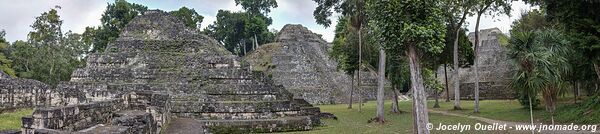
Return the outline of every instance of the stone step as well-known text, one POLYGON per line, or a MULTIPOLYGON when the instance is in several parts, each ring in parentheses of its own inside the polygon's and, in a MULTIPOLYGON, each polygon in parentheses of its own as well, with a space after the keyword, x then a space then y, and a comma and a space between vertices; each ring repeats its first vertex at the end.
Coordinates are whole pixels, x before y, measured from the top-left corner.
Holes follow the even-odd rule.
POLYGON ((269 112, 288 111, 299 110, 299 107, 295 107, 288 101, 228 101, 210 102, 188 101, 171 101, 172 108, 170 112, 197 112, 218 113, 222 113, 231 112, 235 113, 258 112, 269 112))
POLYGON ((190 118, 206 120, 238 120, 259 119, 270 119, 287 116, 296 116, 303 112, 301 112, 296 110, 295 110, 290 111, 270 112, 264 112, 256 113, 252 112, 240 113, 209 113, 187 112, 183 112, 171 113, 172 116, 179 118, 190 118))
POLYGON ((314 127, 320 123, 313 121, 310 116, 289 116, 291 117, 286 117, 271 119, 262 119, 240 120, 198 120, 207 126, 210 131, 214 133, 236 133, 234 132, 243 133, 259 133, 276 132, 299 131, 303 131, 310 130, 314 127))
POLYGON ((206 102, 225 101, 268 101, 285 100, 289 100, 290 98, 276 94, 261 94, 257 95, 251 94, 220 94, 216 95, 204 94, 184 94, 180 95, 174 96, 170 100, 177 101, 202 101, 206 102))
POLYGON ((204 43, 197 40, 152 40, 130 39, 121 39, 114 42, 110 44, 106 49, 107 52, 150 52, 154 51, 163 52, 184 52, 189 53, 200 52, 204 50, 209 50, 204 47, 209 47, 206 45, 198 45, 204 43))
POLYGON ((300 113, 303 115, 318 115, 320 113, 320 109, 319 107, 315 107, 309 106, 311 107, 300 107, 300 113))
POLYGON ((265 95, 278 94, 281 89, 282 91, 282 86, 276 86, 254 83, 256 84, 209 84, 205 86, 199 87, 207 93, 205 94, 216 95, 225 95, 229 94, 248 95, 265 95))

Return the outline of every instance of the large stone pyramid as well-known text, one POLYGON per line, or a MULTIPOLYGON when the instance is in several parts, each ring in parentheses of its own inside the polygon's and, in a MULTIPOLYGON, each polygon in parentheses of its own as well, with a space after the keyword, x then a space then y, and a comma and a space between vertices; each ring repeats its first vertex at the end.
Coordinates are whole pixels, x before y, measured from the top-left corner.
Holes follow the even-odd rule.
POLYGON ((122 109, 147 111, 152 114, 159 127, 168 125, 170 119, 183 118, 193 120, 211 130, 219 132, 237 131, 252 132, 267 132, 309 130, 320 123, 316 115, 320 110, 301 99, 295 99, 281 86, 277 86, 266 76, 259 72, 251 72, 246 63, 241 63, 238 57, 229 52, 215 40, 185 27, 179 20, 162 11, 151 10, 133 19, 122 32, 117 40, 107 46, 106 52, 89 55, 86 68, 78 69, 74 72, 70 81, 59 84, 58 89, 64 97, 60 104, 69 105, 98 102, 122 97, 126 105, 122 109))

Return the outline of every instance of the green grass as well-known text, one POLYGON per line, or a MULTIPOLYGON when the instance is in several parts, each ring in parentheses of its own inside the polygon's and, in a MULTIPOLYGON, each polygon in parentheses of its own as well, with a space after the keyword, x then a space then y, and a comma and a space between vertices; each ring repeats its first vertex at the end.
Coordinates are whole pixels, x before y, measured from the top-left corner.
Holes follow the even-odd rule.
MULTIPOLYGON (((461 103, 462 110, 453 110, 453 101, 447 102, 441 100, 439 104, 441 108, 436 108, 435 110, 461 114, 478 116, 498 120, 518 122, 530 122, 530 114, 529 109, 523 108, 517 100, 480 100, 480 113, 473 113, 474 105, 474 101, 469 100, 469 101, 462 100, 461 103)), ((567 99, 561 99, 561 102, 558 101, 555 118, 555 122, 560 123, 591 124, 600 124, 600 105, 585 106, 585 99, 578 104, 574 104, 567 99)), ((533 110, 534 121, 539 122, 550 123, 551 121, 550 114, 544 108, 543 104, 540 104, 537 109, 533 110)), ((432 108, 434 101, 429 101, 428 108, 432 108)), ((587 102, 591 104, 598 104, 593 102, 587 102)))
MULTIPOLYGON (((386 111, 385 117, 386 121, 384 124, 376 123, 368 123, 367 121, 375 116, 375 111, 376 105, 374 101, 370 101, 363 106, 363 112, 358 112, 358 104, 353 105, 355 109, 347 109, 347 104, 329 105, 320 105, 321 111, 332 113, 338 117, 338 120, 326 119, 322 120, 326 125, 310 131, 290 132, 287 133, 325 134, 366 133, 382 134, 393 133, 413 133, 412 129, 413 122, 411 110, 412 105, 411 102, 400 102, 400 109, 405 112, 400 114, 390 113, 390 101, 386 101, 385 111, 386 111)), ((429 115, 431 123, 436 124, 440 123, 447 124, 457 124, 457 123, 473 125, 477 123, 487 124, 476 120, 465 118, 450 116, 446 116, 439 114, 430 114, 429 115)), ((433 133, 449 133, 449 131, 430 131, 433 133)), ((482 132, 468 131, 464 133, 484 133, 482 132)), ((458 131, 454 131, 453 133, 458 133, 458 131)))
MULTIPOLYGON (((474 101, 469 101, 461 100, 460 105, 463 110, 454 110, 454 104, 453 100, 447 102, 440 100, 440 107, 432 110, 444 111, 461 114, 478 116, 492 119, 508 121, 519 122, 530 122, 530 114, 529 109, 524 109, 517 100, 480 100, 480 113, 473 113, 474 105, 474 101)), ((538 119, 538 121, 548 114, 544 109, 537 108, 533 110, 534 119, 538 119)), ((434 105, 434 101, 430 101, 428 105, 430 109, 434 105)))
POLYGON ((33 111, 32 109, 23 109, 12 112, 0 114, 0 130, 19 130, 21 127, 21 117, 25 116, 30 115, 34 112, 33 111))

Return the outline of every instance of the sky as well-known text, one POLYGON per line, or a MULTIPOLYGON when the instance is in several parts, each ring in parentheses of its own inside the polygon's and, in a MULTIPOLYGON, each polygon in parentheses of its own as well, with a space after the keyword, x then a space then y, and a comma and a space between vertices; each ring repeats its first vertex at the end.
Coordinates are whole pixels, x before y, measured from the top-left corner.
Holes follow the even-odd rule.
MULTIPOLYGON (((11 42, 17 40, 26 40, 28 32, 32 30, 30 26, 41 13, 48 11, 56 6, 61 6, 58 12, 63 22, 62 30, 66 32, 70 30, 76 33, 82 33, 87 26, 99 26, 101 15, 104 11, 108 3, 113 3, 113 0, 108 0, 104 1, 98 0, 0 0, 0 30, 4 29, 6 32, 6 39, 11 42)), ((301 24, 308 28, 314 32, 322 35, 325 40, 332 42, 334 35, 334 27, 336 24, 337 14, 330 18, 333 20, 331 27, 324 27, 315 23, 313 16, 313 12, 317 5, 311 0, 277 0, 279 7, 272 10, 269 16, 273 18, 273 24, 268 28, 279 30, 286 24, 301 24)), ((219 9, 238 11, 242 11, 241 6, 236 6, 234 0, 129 0, 129 2, 141 4, 146 6, 150 9, 160 9, 166 11, 176 10, 183 6, 195 9, 204 19, 201 25, 202 28, 212 24, 219 9)), ((480 29, 484 29, 497 27, 507 34, 510 29, 510 24, 520 16, 521 12, 530 10, 532 7, 523 3, 522 1, 517 1, 512 3, 512 9, 511 16, 503 15, 494 17, 490 16, 484 16, 481 18, 480 29)), ((476 16, 468 16, 466 26, 469 30, 469 32, 473 32, 475 28, 476 16)))

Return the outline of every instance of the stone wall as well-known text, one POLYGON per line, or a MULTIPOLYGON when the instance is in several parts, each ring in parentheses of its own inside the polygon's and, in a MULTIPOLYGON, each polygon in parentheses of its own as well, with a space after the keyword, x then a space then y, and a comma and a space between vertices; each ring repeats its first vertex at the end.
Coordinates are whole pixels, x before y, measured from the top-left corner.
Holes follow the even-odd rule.
POLYGON ((28 107, 43 106, 51 105, 53 103, 49 100, 59 98, 56 93, 47 85, 41 82, 34 80, 18 78, 13 78, 7 75, 0 71, 0 112, 11 109, 28 107))
POLYGON ((48 133, 89 132, 94 133, 98 132, 117 133, 156 133, 160 130, 161 126, 167 123, 170 118, 169 114, 168 103, 169 96, 165 94, 146 92, 133 92, 122 96, 125 98, 116 98, 73 105, 52 107, 40 107, 36 108, 32 116, 28 117, 23 117, 23 133, 48 133))
POLYGON ((77 131, 85 129, 94 126, 98 124, 105 124, 109 123, 112 119, 114 113, 121 110, 125 108, 123 104, 121 99, 110 99, 112 100, 100 101, 83 104, 59 107, 40 107, 36 108, 36 109, 31 117, 22 117, 24 131, 22 132, 28 133, 33 132, 37 129, 48 129, 68 131, 77 131))
MULTIPOLYGON (((516 92, 508 87, 513 76, 514 68, 507 54, 508 52, 507 48, 501 45, 498 40, 498 34, 502 33, 496 28, 488 29, 481 30, 480 34, 481 42, 479 46, 479 77, 480 87, 480 99, 512 99, 516 98, 516 92)), ((460 93, 462 99, 474 99, 474 86, 475 80, 473 66, 459 69, 460 93)), ((451 67, 447 68, 450 96, 452 99, 454 95, 453 82, 454 78, 451 67)), ((440 67, 437 72, 438 72, 439 80, 444 84, 444 68, 440 67)), ((470 33, 468 37, 474 41, 474 33, 470 33)), ((445 98, 445 92, 440 95, 445 98)))

